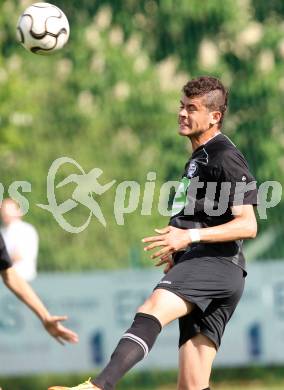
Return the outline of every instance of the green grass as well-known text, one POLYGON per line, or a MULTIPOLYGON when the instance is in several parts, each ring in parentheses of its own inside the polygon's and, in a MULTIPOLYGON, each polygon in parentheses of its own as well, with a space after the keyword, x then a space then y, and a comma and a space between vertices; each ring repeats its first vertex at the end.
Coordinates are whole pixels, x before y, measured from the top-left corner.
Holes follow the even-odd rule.
MULTIPOLYGON (((211 386, 213 390, 284 390, 284 367, 274 367, 252 367, 225 369, 215 369, 213 372, 211 386)), ((73 386, 84 381, 94 373, 82 375, 74 374, 66 375, 58 374, 34 376, 16 377, 0 377, 0 386, 4 390, 46 390, 48 386, 58 384, 58 385, 73 386)), ((122 390, 176 390, 176 383, 177 371, 171 371, 159 372, 144 372, 128 375, 120 384, 117 389, 122 390)))

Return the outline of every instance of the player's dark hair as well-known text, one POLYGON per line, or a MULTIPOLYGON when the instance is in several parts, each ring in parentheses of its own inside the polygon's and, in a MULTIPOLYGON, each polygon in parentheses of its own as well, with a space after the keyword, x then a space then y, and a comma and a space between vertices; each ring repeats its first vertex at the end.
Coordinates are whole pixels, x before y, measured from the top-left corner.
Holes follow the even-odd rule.
POLYGON ((228 100, 228 91, 221 82, 221 81, 216 78, 208 76, 202 76, 195 79, 188 81, 186 85, 184 85, 183 90, 184 94, 188 97, 199 97, 206 96, 205 103, 206 107, 211 111, 220 111, 222 115, 219 124, 219 128, 223 121, 225 113, 227 108, 228 100))

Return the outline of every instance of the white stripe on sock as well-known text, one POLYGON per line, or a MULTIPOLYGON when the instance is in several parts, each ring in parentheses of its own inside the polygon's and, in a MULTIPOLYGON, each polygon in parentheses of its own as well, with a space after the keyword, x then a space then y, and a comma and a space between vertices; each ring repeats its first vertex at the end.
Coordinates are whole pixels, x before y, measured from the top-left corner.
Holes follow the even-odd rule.
POLYGON ((128 335, 121 337, 124 338, 128 339, 134 342, 140 346, 143 350, 144 354, 144 358, 146 355, 146 351, 145 347, 140 341, 133 337, 133 335, 127 334, 128 335))
POLYGON ((127 338, 135 342, 141 346, 144 352, 144 358, 148 355, 149 351, 149 349, 147 345, 144 340, 137 336, 133 334, 129 333, 125 333, 122 337, 123 338, 127 338))

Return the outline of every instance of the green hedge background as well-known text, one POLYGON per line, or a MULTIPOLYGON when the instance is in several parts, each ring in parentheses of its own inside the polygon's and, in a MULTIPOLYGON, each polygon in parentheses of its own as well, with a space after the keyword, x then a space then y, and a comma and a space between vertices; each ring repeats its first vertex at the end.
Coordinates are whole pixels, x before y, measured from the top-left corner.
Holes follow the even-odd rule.
MULTIPOLYGON (((13 180, 28 180, 32 186, 32 192, 23 194, 29 199, 30 208, 26 218, 38 228, 40 235, 39 270, 73 271, 103 268, 142 267, 151 265, 143 253, 141 238, 167 223, 167 218, 159 215, 157 208, 160 185, 166 181, 178 179, 190 152, 189 145, 177 135, 177 114, 181 88, 188 78, 206 74, 220 77, 230 89, 230 105, 223 131, 238 145, 249 161, 252 170, 260 183, 266 180, 277 180, 283 183, 284 169, 283 151, 284 141, 283 123, 284 113, 282 106, 284 91, 283 61, 284 57, 284 6, 282 0, 264 1, 235 0, 217 1, 180 0, 178 5, 172 0, 140 0, 92 1, 58 0, 53 2, 63 9, 69 19, 71 28, 70 40, 66 48, 55 55, 44 57, 26 52, 15 40, 15 27, 18 16, 31 1, 6 0, 1 2, 0 23, 0 148, 1 180, 6 192, 13 180), (48 211, 38 208, 37 203, 46 203, 46 176, 52 162, 62 156, 73 158, 88 172, 96 166, 104 171, 99 182, 137 180, 143 191, 148 171, 158 172, 152 216, 141 216, 142 195, 136 211, 126 216, 124 226, 118 226, 112 212, 116 186, 98 200, 107 221, 106 229, 94 217, 87 229, 78 235, 65 232, 48 211)), ((268 212, 268 220, 260 220, 259 238, 248 249, 249 259, 260 260, 284 257, 283 223, 284 201, 268 212)), ((88 217, 88 209, 80 205, 65 215, 69 222, 80 225, 88 217)), ((75 184, 69 184, 57 193, 62 201, 71 197, 75 184)), ((65 165, 58 174, 61 179, 71 172, 78 173, 75 167, 65 165)))

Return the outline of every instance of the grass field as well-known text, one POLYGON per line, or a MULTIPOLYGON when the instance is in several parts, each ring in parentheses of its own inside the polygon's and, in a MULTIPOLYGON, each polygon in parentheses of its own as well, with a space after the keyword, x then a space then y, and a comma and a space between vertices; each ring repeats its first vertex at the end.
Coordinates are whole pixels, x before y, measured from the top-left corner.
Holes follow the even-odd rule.
MULTIPOLYGON (((212 383, 210 388, 213 390, 283 390, 284 388, 284 381, 282 385, 263 385, 255 383, 255 384, 251 383, 251 384, 247 383, 231 384, 216 384, 212 383)), ((158 390, 176 390, 176 387, 172 386, 164 386, 157 389, 158 390)), ((135 389, 134 387, 133 390, 135 389)))
MULTIPOLYGON (((283 390, 284 388, 284 382, 281 383, 283 384, 263 384, 256 382, 258 381, 252 381, 254 382, 250 382, 228 383, 211 383, 210 389, 215 390, 283 390)), ((158 390, 176 390, 176 387, 173 385, 169 386, 163 386, 157 389, 158 390)))
MULTIPOLYGON (((280 385, 270 385, 272 386, 267 385, 263 385, 253 384, 249 385, 245 384, 233 385, 230 384, 218 385, 211 384, 211 389, 214 390, 264 390, 283 390, 284 386, 284 384, 280 385)), ((176 388, 174 387, 164 387, 159 389, 160 390, 176 390, 176 388)))
MULTIPOLYGON (((222 369, 214 369, 213 373, 211 386, 212 390, 284 390, 284 367, 274 367, 253 367, 222 369)), ((73 374, 67 375, 59 374, 18 377, 0 377, 0 386, 4 390, 45 390, 51 385, 59 384, 57 385, 73 386, 83 381, 94 373, 88 373, 86 374, 73 374)), ((166 371, 164 372, 141 372, 128 375, 118 386, 117 390, 176 390, 176 385, 177 371, 166 371)))

